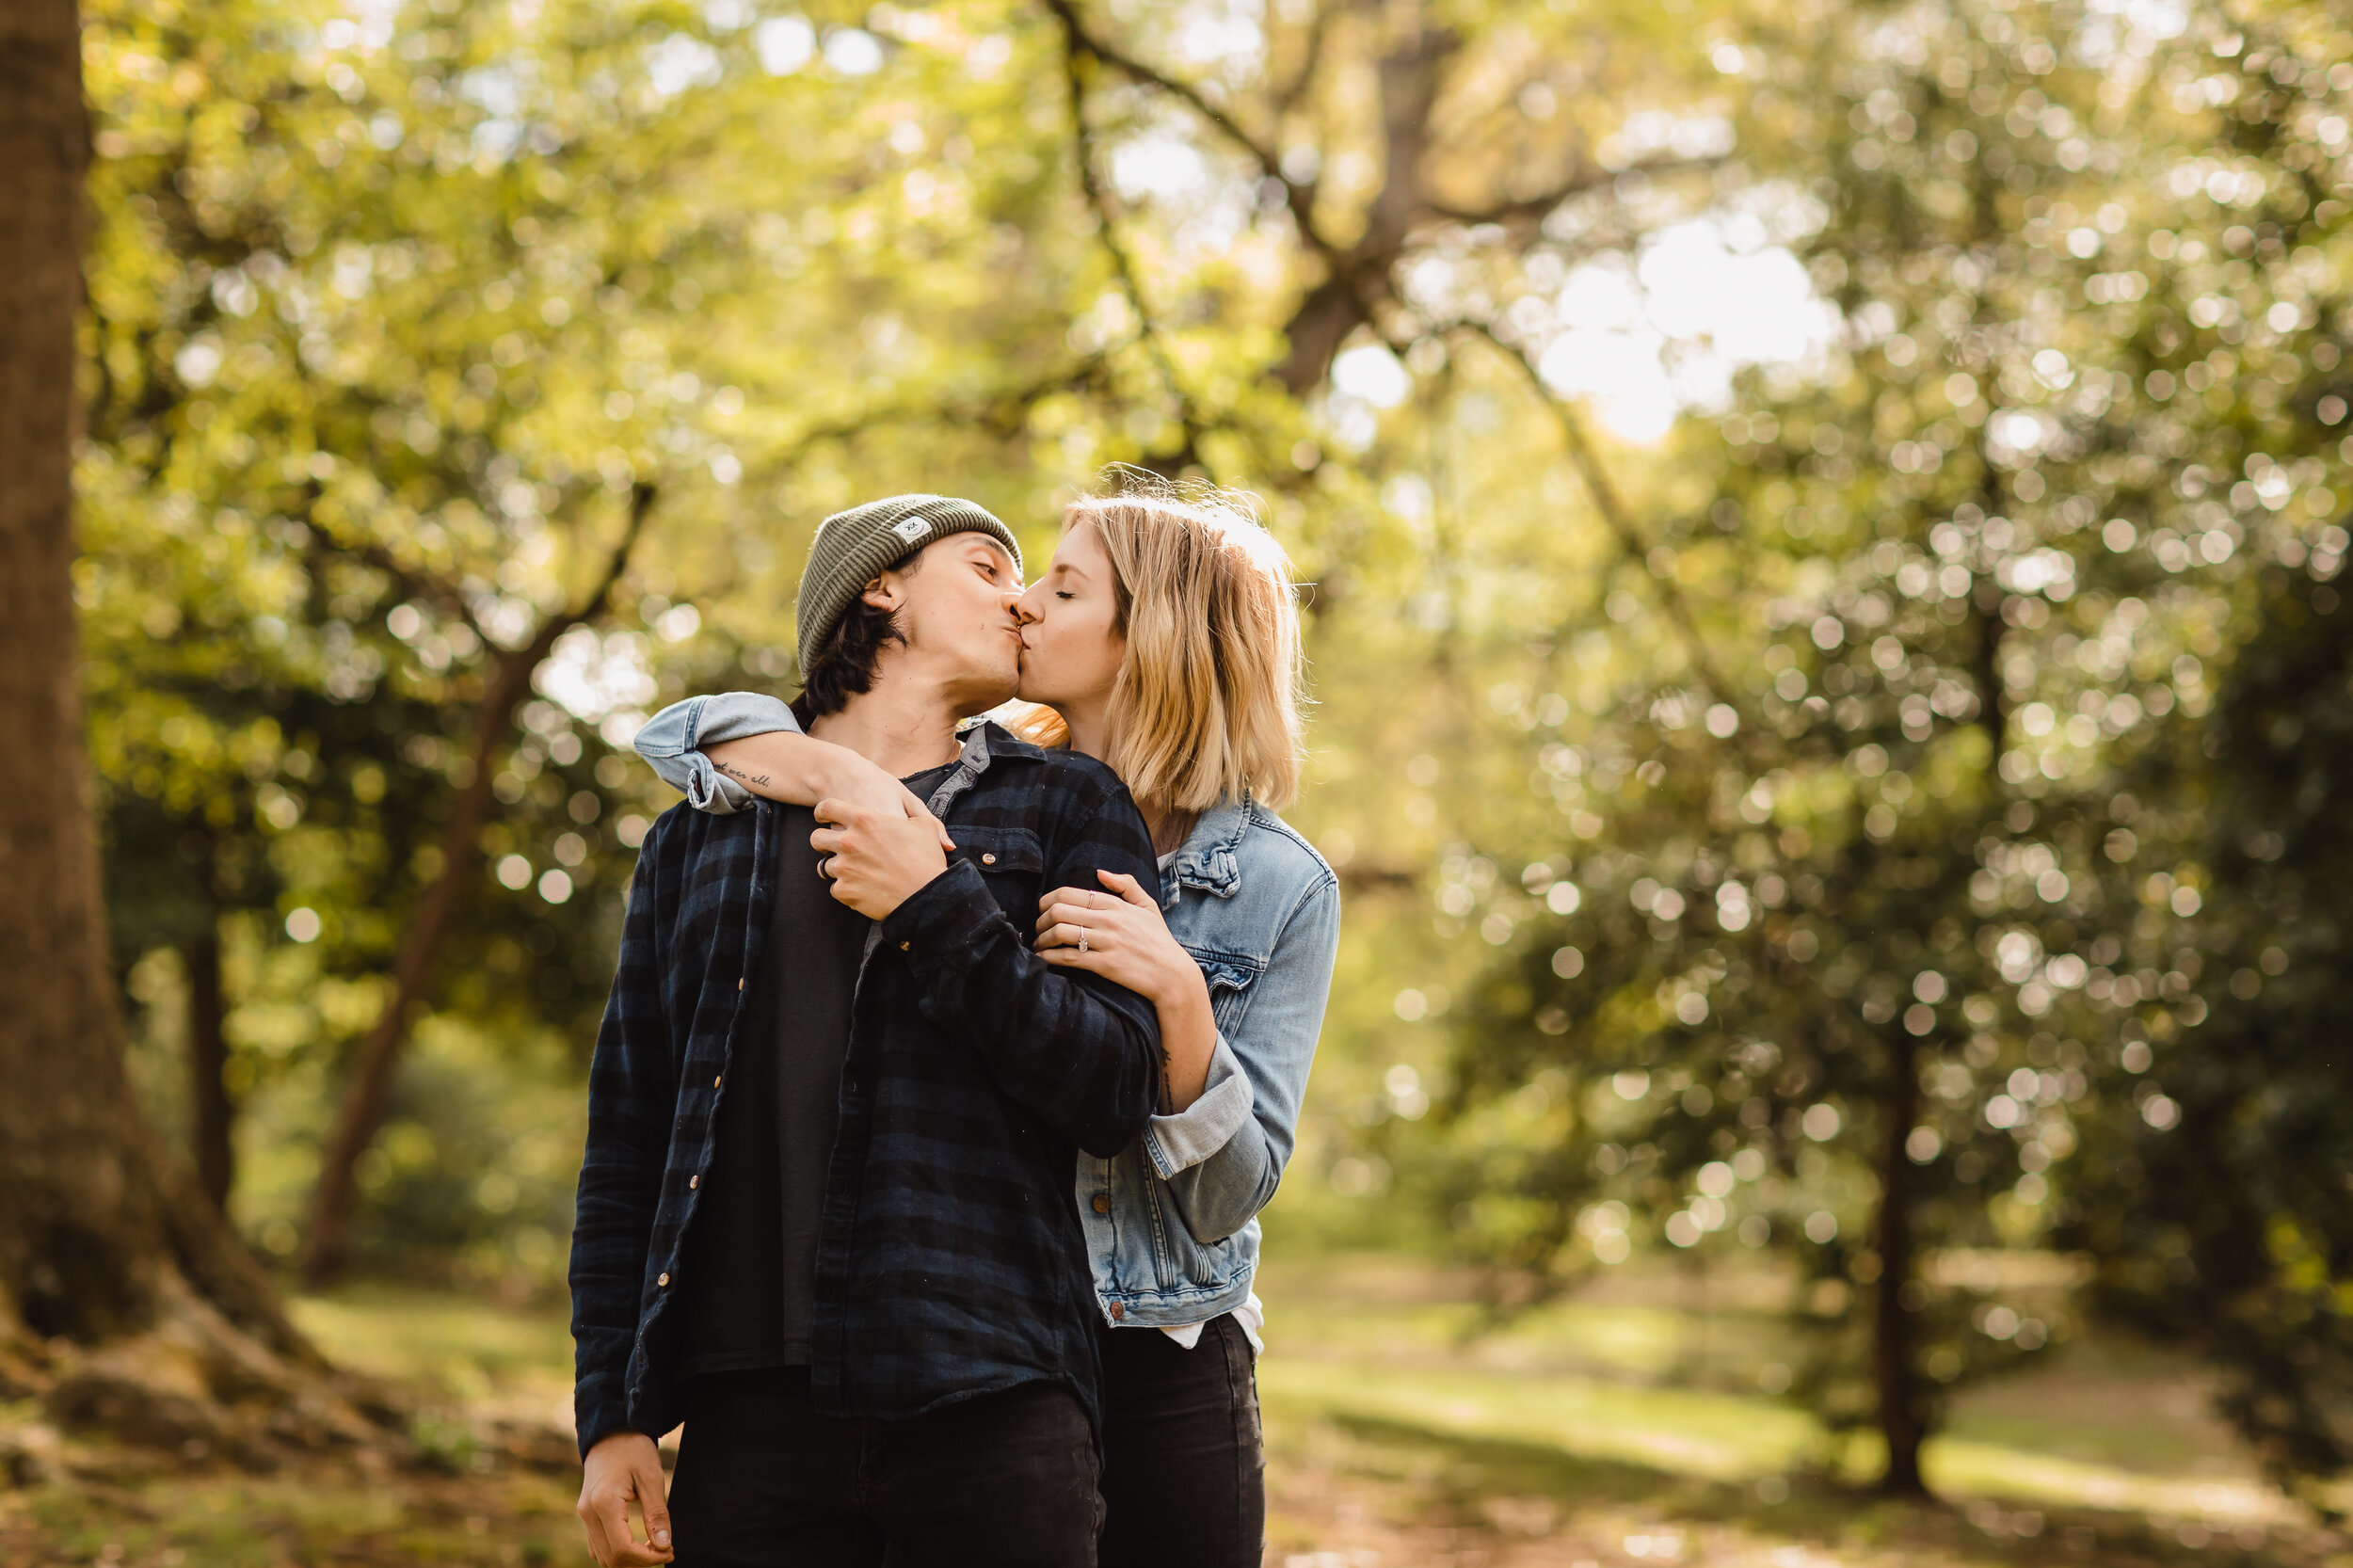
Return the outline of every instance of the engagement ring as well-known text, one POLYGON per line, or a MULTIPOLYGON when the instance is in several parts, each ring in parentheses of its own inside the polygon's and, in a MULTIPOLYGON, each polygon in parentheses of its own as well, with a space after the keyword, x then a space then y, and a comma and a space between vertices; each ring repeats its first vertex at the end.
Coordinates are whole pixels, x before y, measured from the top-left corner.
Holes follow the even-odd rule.
POLYGON ((1089 951, 1088 944, 1087 928, 1080 926, 1077 951, 1083 954, 1089 951))

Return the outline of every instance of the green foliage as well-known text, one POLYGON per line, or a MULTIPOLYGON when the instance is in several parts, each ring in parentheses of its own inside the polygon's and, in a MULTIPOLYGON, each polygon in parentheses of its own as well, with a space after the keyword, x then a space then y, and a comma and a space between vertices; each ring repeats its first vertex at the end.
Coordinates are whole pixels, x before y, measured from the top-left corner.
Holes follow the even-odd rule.
POLYGON ((1202 8, 958 4, 799 14, 752 6, 425 0, 361 16, 310 0, 95 8, 87 44, 95 131, 80 594, 120 947, 159 1085, 191 990, 172 953, 218 936, 245 1132, 240 1223, 287 1252, 349 1047, 376 1020, 466 782, 488 769, 496 801, 385 1137, 361 1167, 366 1256, 407 1272, 552 1283, 578 1093, 632 848, 664 798, 622 749, 639 714, 686 690, 790 683, 790 598, 809 527, 840 504, 891 489, 955 488, 1008 516, 1042 556, 1060 490, 1127 460, 1254 485, 1312 587, 1315 778, 1297 816, 1343 873, 1351 915, 1321 1062, 1271 1233, 1284 1244, 1444 1239, 1515 1279, 1571 1286, 1661 1242, 1699 1264, 1764 1261, 1789 1282, 1795 1388, 1832 1424, 1937 1421, 1946 1391, 2078 1332, 2071 1248, 2096 1255, 2095 1303, 2206 1344, 2238 1377, 2233 1410, 2288 1468, 2339 1464, 2345 1169, 2325 1002, 2338 925, 2325 887, 2344 660, 2326 581, 2343 563, 2347 106, 2353 42, 2323 10, 1918 4, 1851 12, 1514 5, 1270 10, 1220 31, 1202 8), (1593 437, 1569 395, 1588 357, 1679 330, 1679 299, 1604 332, 1593 300, 1704 232, 1803 277, 1777 349, 1671 344, 1685 417, 1649 448, 1593 437), (512 722, 479 723, 504 664, 547 646, 512 722))
POLYGON ((2068 1241, 2099 1259, 2098 1299, 2119 1316, 2200 1347, 2227 1373, 2226 1407, 2277 1472, 2313 1477, 2342 1471, 2353 1452, 2343 1412, 2353 1366, 2345 1195, 2353 1151, 2345 1107, 2348 1067, 2334 1000, 2349 913, 2330 867, 2345 853, 2348 622, 2335 589, 2274 565, 2253 585, 2249 627, 2205 723, 2181 728, 2176 748, 2146 757, 2131 782, 2152 800, 2191 792, 2204 809, 2169 823, 2145 810, 2137 818, 2149 843, 2114 873, 2120 907, 2140 906, 2122 936, 2166 970, 2157 986, 2195 984, 2196 1026, 2137 1031, 2121 1048, 2132 1113, 2110 1117, 2089 1143, 2068 1241), (2172 861, 2175 874, 2144 872, 2151 860, 2172 861))
MULTIPOLYGON (((2285 1102, 2325 1046, 2276 1037, 2265 1061, 2207 1021, 2223 973, 2195 914, 2214 856, 2182 842, 2197 812, 2219 843, 2277 845, 2269 802, 2216 791, 2172 737, 2215 700, 2206 668, 2265 625, 2257 584, 2335 572, 2341 299, 2336 264, 2350 188, 2316 152, 2345 39, 2291 11, 2254 36, 2194 8, 2177 38, 2052 9, 1919 8, 1802 56, 1767 35, 1738 123, 1766 177, 1801 178, 1822 220, 1804 247, 1846 328, 1814 376, 1748 377, 1711 437, 1686 432, 1682 510, 1645 564, 1701 609, 1680 678, 1626 680, 1594 726, 1523 750, 1535 790, 1559 803, 1555 834, 1497 846, 1457 903, 1511 952, 1481 986, 1459 1037, 1468 1156, 1451 1179, 1475 1247, 1498 1260, 1577 1274, 1626 1254, 1628 1229, 1689 1247, 1788 1246, 1817 1284, 1801 1302, 1827 1318, 1813 1391, 1830 1417, 1886 1416, 1891 1398, 1933 1419, 1930 1387, 2006 1365, 2071 1331, 2071 1314, 2006 1277, 1996 1254, 2092 1237, 2118 1280, 2184 1279, 2183 1224, 2098 1152, 2158 1144, 2183 1204, 2239 1251, 2209 1257, 2212 1297, 2174 1304, 2173 1328, 2266 1316, 2249 1286, 2290 1272, 2265 1247, 2313 1258, 2298 1325, 2226 1358, 2265 1391, 2232 1402, 2282 1465, 2326 1469, 2343 1462, 2324 1419, 2251 1363, 2314 1364, 2335 1339, 2310 1197, 2185 1137, 2136 1080, 2154 1036, 2233 1106, 2285 1102), (1904 1349, 1929 1387, 1895 1390, 1868 1357, 1849 1287, 1900 1293, 1904 1349)), ((2219 720, 2206 758, 2251 759, 2248 728, 2219 720)), ((2305 1180, 2332 1192, 2346 1163, 2333 1154, 2305 1180)))

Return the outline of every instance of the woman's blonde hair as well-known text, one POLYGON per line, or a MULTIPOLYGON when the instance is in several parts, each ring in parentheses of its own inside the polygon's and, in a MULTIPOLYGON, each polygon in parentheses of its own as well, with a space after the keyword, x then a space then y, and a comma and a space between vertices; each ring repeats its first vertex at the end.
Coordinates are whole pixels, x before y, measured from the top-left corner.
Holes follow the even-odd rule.
MULTIPOLYGON (((1115 623, 1127 645, 1109 704, 1106 758, 1147 813, 1197 811, 1244 794, 1278 810, 1296 797, 1303 757, 1303 670, 1299 617, 1288 557, 1245 494, 1205 486, 1177 487, 1154 476, 1128 474, 1117 493, 1081 497, 1065 508, 1064 528, 1094 526, 1114 570, 1115 623)), ((1042 710, 1022 728, 1048 744, 1067 737, 1057 715, 1042 710)))

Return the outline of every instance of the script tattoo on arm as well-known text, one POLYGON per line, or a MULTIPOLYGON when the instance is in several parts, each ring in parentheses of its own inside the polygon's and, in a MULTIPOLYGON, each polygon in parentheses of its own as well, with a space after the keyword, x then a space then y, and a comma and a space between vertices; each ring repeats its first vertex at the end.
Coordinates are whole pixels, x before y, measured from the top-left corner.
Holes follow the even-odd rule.
POLYGON ((772 782, 771 776, 763 773, 754 773, 722 761, 716 763, 719 771, 748 786, 759 787, 770 786, 772 782))

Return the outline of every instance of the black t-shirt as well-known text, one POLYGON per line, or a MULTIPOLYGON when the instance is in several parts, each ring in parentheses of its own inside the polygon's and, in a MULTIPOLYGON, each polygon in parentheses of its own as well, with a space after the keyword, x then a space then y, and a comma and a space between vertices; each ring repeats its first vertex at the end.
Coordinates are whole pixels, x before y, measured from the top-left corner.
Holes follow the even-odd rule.
MULTIPOLYGON (((749 983, 728 1080, 714 1120, 714 1154, 686 1244, 681 1275, 687 1297, 682 1376, 809 1363, 818 1234, 827 1171, 838 1123, 840 1083, 858 969, 872 922, 833 898, 808 840, 817 824, 810 807, 779 806, 776 889, 764 947, 749 983)), ((927 800, 955 764, 951 763, 905 780, 917 796, 927 800)))

